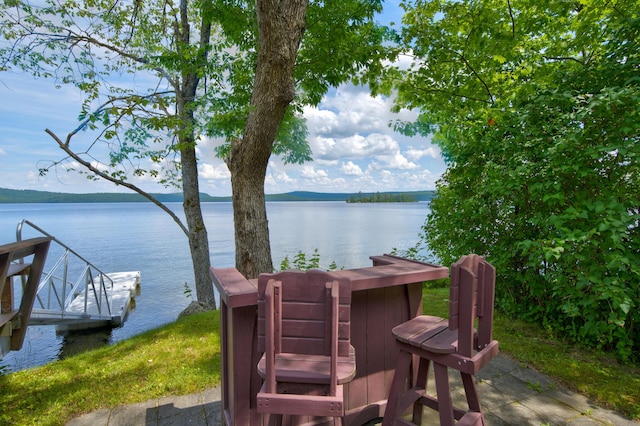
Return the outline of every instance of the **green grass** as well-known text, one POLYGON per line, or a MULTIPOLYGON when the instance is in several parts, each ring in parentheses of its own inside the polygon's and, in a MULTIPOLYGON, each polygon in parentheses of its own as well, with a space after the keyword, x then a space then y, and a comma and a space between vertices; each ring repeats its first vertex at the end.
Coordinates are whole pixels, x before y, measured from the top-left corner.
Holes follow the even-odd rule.
MULTIPOLYGON (((39 367, 0 377, 0 425, 63 425, 72 418, 91 411, 144 401, 165 396, 191 394, 220 384, 219 333, 219 312, 215 311, 183 318, 171 324, 145 333, 122 342, 39 367)), ((501 352, 554 378, 571 389, 581 392, 597 403, 635 419, 640 419, 640 368, 628 365, 622 365, 605 355, 585 351, 552 336, 542 328, 505 317, 497 313, 494 325, 494 335, 500 342, 501 352)), ((431 288, 424 292, 424 308, 431 315, 447 316, 448 288, 431 288)))
POLYGON ((40 367, 0 376, 0 425, 62 425, 72 418, 93 410, 138 402, 169 395, 184 395, 204 390, 220 384, 219 331, 219 312, 215 311, 187 317, 168 325, 103 348, 94 350, 40 367))

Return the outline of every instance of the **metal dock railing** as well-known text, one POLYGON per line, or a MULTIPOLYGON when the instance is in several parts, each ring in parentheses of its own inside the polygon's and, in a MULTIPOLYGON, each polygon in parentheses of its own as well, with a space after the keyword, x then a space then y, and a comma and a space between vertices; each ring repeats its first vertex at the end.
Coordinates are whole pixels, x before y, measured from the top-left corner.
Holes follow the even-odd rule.
POLYGON ((23 228, 29 227, 41 234, 52 238, 49 259, 42 277, 28 324, 33 325, 56 325, 58 330, 85 329, 120 325, 125 321, 132 302, 139 291, 140 279, 140 271, 108 273, 103 272, 89 261, 59 240, 28 220, 22 220, 17 227, 16 236, 18 241, 22 240, 23 228), (50 256, 62 252, 55 260, 50 256), (53 261, 53 266, 48 266, 53 261))

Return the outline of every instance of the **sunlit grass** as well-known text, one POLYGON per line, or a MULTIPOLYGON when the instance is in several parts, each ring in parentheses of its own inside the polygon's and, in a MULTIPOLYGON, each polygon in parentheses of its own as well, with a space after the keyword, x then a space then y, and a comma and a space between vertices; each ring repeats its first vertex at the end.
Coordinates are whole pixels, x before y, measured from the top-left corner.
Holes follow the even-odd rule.
POLYGON ((43 366, 10 374, 0 377, 0 424, 33 425, 62 425, 72 418, 89 411, 144 401, 169 395, 185 395, 207 389, 220 384, 219 343, 219 312, 215 311, 184 318, 168 325, 103 348, 91 351, 43 366))

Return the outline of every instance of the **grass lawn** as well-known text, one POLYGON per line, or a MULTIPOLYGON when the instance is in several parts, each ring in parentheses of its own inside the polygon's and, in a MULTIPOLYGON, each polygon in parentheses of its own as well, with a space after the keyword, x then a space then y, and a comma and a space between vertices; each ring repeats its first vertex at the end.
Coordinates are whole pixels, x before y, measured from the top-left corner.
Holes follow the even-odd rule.
MULTIPOLYGON (((159 397, 195 393, 220 384, 219 332, 219 312, 215 311, 184 318, 165 326, 100 349, 94 350, 40 367, 0 376, 0 425, 63 425, 72 418, 93 410, 140 402, 159 397)), ((581 392, 598 403, 640 420, 640 368, 621 364, 604 355, 582 350, 551 336, 540 327, 509 319, 497 314, 493 331, 502 352, 551 376, 568 387, 581 392)), ((446 316, 448 288, 431 288, 424 292, 424 304, 430 314, 446 316)))
POLYGON ((93 410, 138 402, 169 395, 184 395, 197 392, 220 384, 219 329, 219 311, 185 317, 168 325, 142 334, 118 343, 94 350, 40 367, 0 376, 0 425, 63 425, 72 418, 93 410))

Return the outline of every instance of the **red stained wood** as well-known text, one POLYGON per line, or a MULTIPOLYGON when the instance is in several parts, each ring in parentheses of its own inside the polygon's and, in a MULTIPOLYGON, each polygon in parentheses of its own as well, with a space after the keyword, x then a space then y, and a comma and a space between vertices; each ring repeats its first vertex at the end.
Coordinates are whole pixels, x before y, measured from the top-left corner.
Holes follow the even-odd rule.
POLYGON ((260 274, 258 281, 258 318, 263 327, 258 326, 259 350, 264 350, 264 355, 258 364, 258 372, 264 379, 264 384, 257 396, 257 411, 281 419, 285 415, 299 415, 344 417, 343 384, 353 379, 356 369, 354 349, 350 346, 350 314, 351 298, 350 283, 348 279, 337 279, 330 273, 313 270, 308 272, 296 271, 287 271, 274 274, 260 274), (310 313, 306 316, 300 314, 305 311, 310 313))
MULTIPOLYGON (((421 290, 423 281, 446 278, 448 274, 448 268, 409 260, 393 256, 371 256, 374 266, 349 270, 332 272, 333 278, 349 280, 351 289, 351 328, 350 339, 356 353, 356 377, 344 386, 345 408, 346 412, 345 425, 361 425, 372 419, 383 415, 396 363, 397 350, 391 329, 422 313, 421 290)), ((227 362, 223 362, 223 388, 223 408, 226 423, 236 425, 262 425, 261 420, 257 418, 256 395, 260 389, 260 379, 256 385, 257 358, 253 364, 240 356, 240 352, 252 351, 260 356, 264 343, 259 343, 258 335, 263 333, 264 325, 258 319, 258 296, 257 283, 245 279, 233 268, 211 269, 212 280, 221 295, 224 314, 229 320, 223 323, 223 346, 232 346, 234 350, 227 350, 227 362), (252 377, 250 390, 232 393, 227 392, 231 389, 237 390, 239 381, 246 381, 247 376, 252 377), (240 412, 245 403, 239 400, 250 401, 251 413, 240 412), (244 315, 248 317, 244 320, 238 319, 244 315), (240 344, 236 341, 241 340, 246 343, 240 344), (246 336, 254 336, 253 340, 246 336), (254 343, 253 349, 249 341, 254 343)), ((313 417, 301 417, 293 416, 285 419, 284 424, 309 424, 320 421, 313 417)), ((295 329, 298 325, 293 322, 287 326, 295 329)), ((340 315, 345 314, 341 307, 340 315)))
POLYGON ((462 256, 451 268, 450 315, 448 320, 431 316, 419 316, 393 329, 401 354, 389 395, 388 405, 382 425, 394 425, 409 406, 413 406, 413 422, 420 425, 423 405, 439 411, 441 425, 453 425, 455 420, 460 420, 461 424, 485 424, 473 376, 498 353, 498 342, 491 339, 495 281, 495 269, 479 255, 462 256), (458 370, 461 375, 469 410, 463 410, 452 405, 447 368, 458 370), (404 379, 410 376, 410 368, 405 359, 411 355, 420 357, 419 374, 414 386, 406 392, 403 387, 404 379), (432 362, 435 375, 437 398, 425 394, 427 372, 432 362), (477 319, 478 330, 474 330, 474 323, 477 319))
POLYGON ((0 246, 0 335, 10 335, 10 350, 16 350, 21 349, 38 288, 52 237, 39 237, 7 244, 0 246), (22 275, 26 277, 18 310, 14 310, 14 297, 12 277, 22 275), (5 332, 6 327, 9 327, 9 331, 5 332), (19 260, 23 263, 13 263, 19 260), (24 261, 29 256, 30 260, 24 261))

